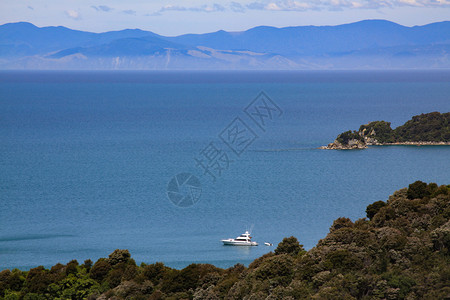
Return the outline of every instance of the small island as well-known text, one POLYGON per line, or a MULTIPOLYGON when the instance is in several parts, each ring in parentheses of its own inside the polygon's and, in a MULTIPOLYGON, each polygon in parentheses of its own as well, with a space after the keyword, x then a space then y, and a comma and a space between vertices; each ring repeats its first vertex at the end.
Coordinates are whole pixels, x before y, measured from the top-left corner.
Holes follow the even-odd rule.
POLYGON ((320 149, 342 150, 355 149, 363 149, 373 145, 414 145, 418 146, 429 145, 450 145, 450 112, 444 113, 432 112, 430 113, 413 116, 411 120, 407 121, 405 124, 394 129, 391 128, 391 123, 384 121, 377 121, 371 122, 365 125, 361 125, 358 131, 353 131, 349 130, 338 135, 335 141, 325 146, 320 147, 320 149))

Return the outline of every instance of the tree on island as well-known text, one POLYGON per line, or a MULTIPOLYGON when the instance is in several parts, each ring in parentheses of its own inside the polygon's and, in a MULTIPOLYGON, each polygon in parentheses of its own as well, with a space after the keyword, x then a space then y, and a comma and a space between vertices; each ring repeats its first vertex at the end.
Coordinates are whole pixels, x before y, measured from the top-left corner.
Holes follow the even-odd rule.
POLYGON ((369 145, 373 145, 399 143, 445 143, 450 144, 450 112, 446 113, 432 112, 433 113, 423 114, 415 116, 404 124, 394 129, 391 128, 391 123, 384 121, 376 121, 360 126, 359 131, 353 131, 349 130, 338 135, 335 141, 327 146, 321 148, 330 149, 358 149, 365 148, 369 145))

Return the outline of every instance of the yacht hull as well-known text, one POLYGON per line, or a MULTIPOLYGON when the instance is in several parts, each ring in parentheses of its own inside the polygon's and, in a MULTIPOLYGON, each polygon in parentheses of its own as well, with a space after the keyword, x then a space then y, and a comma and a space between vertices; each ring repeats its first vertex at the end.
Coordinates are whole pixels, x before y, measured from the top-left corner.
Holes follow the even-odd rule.
POLYGON ((254 242, 244 242, 240 241, 226 240, 222 240, 222 241, 224 245, 237 246, 258 246, 258 243, 254 242))

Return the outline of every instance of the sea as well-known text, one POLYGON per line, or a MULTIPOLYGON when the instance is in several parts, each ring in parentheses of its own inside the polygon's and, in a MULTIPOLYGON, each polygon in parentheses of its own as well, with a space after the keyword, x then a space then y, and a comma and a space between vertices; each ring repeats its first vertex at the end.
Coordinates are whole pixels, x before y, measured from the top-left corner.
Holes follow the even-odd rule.
POLYGON ((193 263, 208 263, 225 269, 239 263, 246 265, 262 255, 274 250, 283 237, 295 236, 307 251, 325 237, 335 218, 347 217, 354 221, 365 216, 366 206, 378 200, 387 200, 392 193, 417 180, 450 185, 450 146, 374 146, 364 150, 345 151, 321 150, 317 148, 331 142, 343 131, 359 129, 359 125, 378 120, 390 121, 394 129, 420 113, 450 112, 450 70, 394 71, 0 71, 0 269, 28 269, 42 265, 46 267, 76 259, 80 262, 106 257, 116 249, 128 249, 138 264, 160 262, 179 269, 193 263), (221 239, 235 237, 249 230, 258 247, 235 247, 222 245, 221 239))

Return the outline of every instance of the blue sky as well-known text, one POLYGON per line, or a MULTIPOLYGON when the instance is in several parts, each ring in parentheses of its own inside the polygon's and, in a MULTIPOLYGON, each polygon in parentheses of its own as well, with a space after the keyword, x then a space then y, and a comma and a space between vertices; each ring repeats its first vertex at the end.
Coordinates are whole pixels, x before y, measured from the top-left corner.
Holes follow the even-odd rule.
POLYGON ((131 28, 139 28, 165 35, 177 35, 187 33, 200 33, 216 31, 220 29, 231 31, 239 31, 262 25, 281 27, 304 25, 333 25, 353 22, 365 19, 385 19, 409 26, 426 24, 450 19, 450 0, 260 0, 233 0, 229 1, 201 0, 130 0, 126 1, 112 0, 0 0, 0 24, 12 22, 25 21, 33 23, 38 26, 56 26, 60 25, 75 29, 98 32, 131 28))

